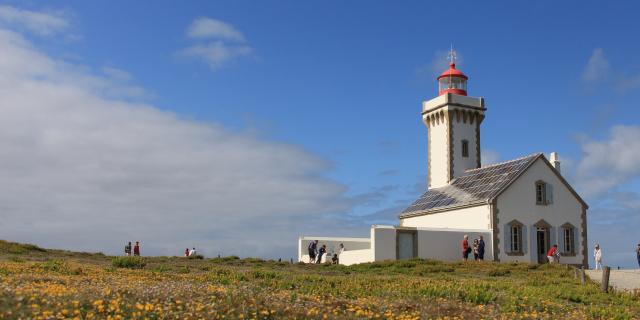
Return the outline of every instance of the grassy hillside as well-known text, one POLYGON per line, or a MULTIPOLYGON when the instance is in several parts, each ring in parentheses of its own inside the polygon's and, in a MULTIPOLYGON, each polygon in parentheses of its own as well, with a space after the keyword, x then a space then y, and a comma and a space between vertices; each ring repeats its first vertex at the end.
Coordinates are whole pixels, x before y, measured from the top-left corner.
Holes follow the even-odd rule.
POLYGON ((444 319, 640 319, 640 300, 638 294, 622 293, 603 294, 596 284, 581 285, 573 276, 573 272, 561 266, 484 263, 445 263, 427 260, 416 260, 365 264, 351 267, 281 263, 256 259, 238 259, 233 257, 214 259, 188 259, 180 257, 148 257, 137 259, 109 257, 105 255, 41 249, 35 246, 0 241, 0 319, 32 318, 51 319, 55 318, 170 319, 274 319, 278 318, 319 319, 325 318, 444 319))

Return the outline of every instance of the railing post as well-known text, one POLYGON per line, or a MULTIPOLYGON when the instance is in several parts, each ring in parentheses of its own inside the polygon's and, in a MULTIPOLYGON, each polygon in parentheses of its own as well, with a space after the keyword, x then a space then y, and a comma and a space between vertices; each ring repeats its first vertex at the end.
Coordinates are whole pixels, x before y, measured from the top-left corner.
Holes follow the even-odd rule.
POLYGON ((582 266, 580 270, 581 276, 581 282, 584 286, 587 283, 586 276, 584 268, 584 266, 582 266))
POLYGON ((574 268, 574 278, 577 279, 579 278, 579 272, 578 268, 574 268))
POLYGON ((602 275, 602 279, 601 288, 603 292, 608 293, 609 283, 610 271, 610 267, 608 266, 604 266, 603 269, 602 275))

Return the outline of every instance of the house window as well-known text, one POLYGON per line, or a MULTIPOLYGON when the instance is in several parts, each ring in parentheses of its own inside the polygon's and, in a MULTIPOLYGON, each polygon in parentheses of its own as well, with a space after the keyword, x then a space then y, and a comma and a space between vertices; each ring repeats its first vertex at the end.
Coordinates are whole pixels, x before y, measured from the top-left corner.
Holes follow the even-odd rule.
POLYGON ((511 232, 511 252, 520 252, 522 248, 522 226, 517 224, 513 224, 510 226, 511 232))
POLYGON ((539 181, 537 181, 535 186, 536 194, 536 204, 539 205, 546 205, 547 203, 547 186, 545 182, 539 181))
POLYGON ((469 144, 467 140, 462 140, 462 157, 468 157, 469 155, 469 144))
POLYGON ((564 225, 562 228, 563 237, 564 245, 564 253, 569 254, 574 254, 575 250, 574 227, 570 225, 564 225))

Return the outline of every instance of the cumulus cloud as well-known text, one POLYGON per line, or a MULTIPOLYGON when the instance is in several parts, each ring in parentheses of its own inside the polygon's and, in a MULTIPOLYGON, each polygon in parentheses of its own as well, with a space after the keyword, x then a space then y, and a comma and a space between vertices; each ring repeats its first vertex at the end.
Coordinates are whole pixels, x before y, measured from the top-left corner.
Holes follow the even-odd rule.
POLYGON ((187 30, 187 37, 198 40, 199 42, 184 49, 180 52, 184 56, 194 58, 204 61, 213 70, 219 69, 223 65, 237 58, 252 55, 253 49, 246 42, 244 35, 230 24, 222 21, 205 17, 201 17, 194 20, 187 30))
MULTIPOLYGON (((125 241, 141 241, 146 254, 178 254, 186 247, 195 247, 209 256, 217 253, 262 256, 295 256, 297 234, 331 228, 332 233, 352 234, 349 223, 326 222, 323 215, 345 212, 353 208, 354 202, 345 196, 346 187, 323 176, 330 166, 327 161, 296 146, 262 139, 253 135, 231 131, 219 125, 188 121, 150 105, 113 97, 123 85, 109 79, 87 73, 87 68, 70 64, 44 54, 18 34, 0 29, 0 111, 0 234, 2 238, 70 249, 119 253, 125 241)), ((116 78, 124 74, 115 71, 116 78)))
POLYGON ((581 148, 584 156, 579 161, 576 173, 576 179, 580 189, 588 196, 596 195, 604 193, 615 187, 636 177, 640 176, 640 163, 637 158, 640 153, 640 126, 617 125, 612 128, 607 139, 600 141, 587 138, 581 143, 581 148))
POLYGON ((604 54, 604 50, 601 48, 596 48, 593 52, 586 65, 582 75, 582 80, 587 83, 593 83, 604 80, 608 78, 611 71, 611 67, 610 63, 604 54))
POLYGON ((244 36, 241 32, 231 25, 225 22, 215 19, 205 17, 201 17, 194 20, 189 27, 187 31, 187 35, 192 38, 206 38, 223 39, 244 42, 245 40, 244 36))
POLYGON ((0 5, 0 20, 6 24, 17 25, 37 34, 45 36, 51 35, 63 31, 69 27, 69 23, 60 12, 38 12, 26 10, 4 5, 0 5))
POLYGON ((187 56, 201 59, 207 63, 211 69, 218 69, 224 64, 238 57, 250 55, 252 51, 251 47, 244 45, 229 45, 221 41, 216 41, 210 43, 191 46, 183 50, 183 54, 187 56))

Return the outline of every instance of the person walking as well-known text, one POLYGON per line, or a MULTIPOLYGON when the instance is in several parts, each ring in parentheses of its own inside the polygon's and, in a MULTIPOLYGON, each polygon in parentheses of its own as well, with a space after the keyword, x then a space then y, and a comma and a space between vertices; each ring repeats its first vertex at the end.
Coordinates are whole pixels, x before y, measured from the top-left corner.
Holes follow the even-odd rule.
POLYGON ((314 263, 316 260, 316 255, 318 240, 314 240, 313 242, 312 240, 308 247, 309 263, 314 263))
POLYGON ((485 243, 483 239, 483 236, 481 235, 479 240, 478 247, 478 257, 480 261, 484 260, 485 248, 485 243))
POLYGON ((135 246, 133 248, 133 252, 134 256, 140 256, 140 248, 139 241, 136 241, 135 246))
POLYGON ((194 247, 189 251, 189 255, 190 257, 193 256, 195 257, 197 253, 195 247, 194 247))
POLYGON ((556 262, 556 254, 558 246, 559 245, 555 244, 548 250, 547 255, 547 257, 550 264, 552 264, 556 262))
POLYGON ((474 261, 478 261, 479 259, 479 241, 478 239, 474 239, 473 246, 474 261))
POLYGON ((327 249, 326 250, 326 245, 322 245, 322 246, 319 250, 318 256, 316 262, 318 264, 322 263, 322 258, 325 253, 326 253, 327 249))
POLYGON ((185 257, 189 257, 189 248, 186 248, 184 254, 185 257))
POLYGON ((637 246, 636 251, 638 264, 640 269, 640 242, 637 246))
POLYGON ((597 242, 594 249, 594 254, 593 252, 595 263, 595 270, 603 269, 602 268, 602 254, 600 246, 597 242))
POLYGON ((462 248, 463 260, 466 261, 468 260, 469 253, 471 252, 471 249, 468 242, 468 235, 464 235, 462 242, 462 248))
POLYGON ((126 257, 127 256, 131 256, 132 245, 130 241, 126 246, 125 244, 125 249, 124 249, 126 257))

